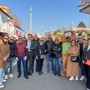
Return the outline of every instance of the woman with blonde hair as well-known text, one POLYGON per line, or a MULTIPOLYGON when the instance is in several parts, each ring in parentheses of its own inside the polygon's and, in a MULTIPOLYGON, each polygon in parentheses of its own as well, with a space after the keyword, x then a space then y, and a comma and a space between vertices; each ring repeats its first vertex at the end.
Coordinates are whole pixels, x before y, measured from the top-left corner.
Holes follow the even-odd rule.
POLYGON ((68 79, 71 81, 75 79, 76 80, 78 80, 79 74, 79 60, 78 62, 79 49, 77 45, 76 46, 76 41, 72 41, 71 46, 68 50, 69 55, 67 63, 67 69, 66 76, 71 78, 68 79))

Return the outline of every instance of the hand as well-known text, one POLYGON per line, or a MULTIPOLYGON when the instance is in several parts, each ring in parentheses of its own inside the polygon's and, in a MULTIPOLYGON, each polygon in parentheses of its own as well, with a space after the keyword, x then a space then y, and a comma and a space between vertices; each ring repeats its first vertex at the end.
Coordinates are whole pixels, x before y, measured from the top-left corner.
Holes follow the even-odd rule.
POLYGON ((82 61, 83 64, 86 62, 82 61))
POLYGON ((28 49, 28 46, 26 46, 26 49, 28 49))
POLYGON ((27 56, 25 56, 24 58, 25 62, 27 60, 27 56))
POLYGON ((18 61, 18 60, 17 56, 15 60, 18 61))
POLYGON ((4 57, 3 61, 6 61, 7 59, 8 58, 4 57))

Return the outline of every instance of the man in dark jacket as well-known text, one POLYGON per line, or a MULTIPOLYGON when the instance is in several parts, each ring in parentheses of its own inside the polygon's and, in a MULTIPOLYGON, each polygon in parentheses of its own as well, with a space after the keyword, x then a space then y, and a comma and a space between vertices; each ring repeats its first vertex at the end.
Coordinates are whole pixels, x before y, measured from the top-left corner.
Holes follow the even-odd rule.
MULTIPOLYGON (((82 63, 83 61, 83 65, 84 63, 86 67, 83 69, 85 69, 85 73, 87 80, 86 84, 87 90, 90 90, 90 65, 89 65, 85 64, 87 62, 87 60, 90 60, 90 39, 88 39, 88 46, 84 49, 82 59, 83 60, 82 63)), ((90 61, 89 61, 89 62, 90 62, 90 61)))
POLYGON ((8 65, 10 68, 9 73, 9 77, 12 78, 14 78, 13 73, 12 75, 13 71, 13 70, 15 59, 16 46, 14 42, 14 39, 11 35, 9 38, 10 53, 10 54, 7 65, 5 71, 5 78, 7 81, 8 77, 8 65))
POLYGON ((53 71, 52 58, 50 57, 51 51, 51 47, 53 43, 53 41, 50 34, 49 36, 48 34, 48 38, 45 43, 46 56, 47 69, 48 74, 50 71, 50 61, 51 63, 51 68, 53 71))
MULTIPOLYGON (((31 42, 31 47, 30 47, 32 59, 32 67, 31 65, 32 69, 31 67, 32 74, 34 71, 34 63, 36 56, 37 50, 39 43, 38 35, 36 34, 35 33, 34 38, 31 42)), ((37 68, 38 68, 37 65, 37 60, 36 63, 36 71, 38 71, 37 68)))

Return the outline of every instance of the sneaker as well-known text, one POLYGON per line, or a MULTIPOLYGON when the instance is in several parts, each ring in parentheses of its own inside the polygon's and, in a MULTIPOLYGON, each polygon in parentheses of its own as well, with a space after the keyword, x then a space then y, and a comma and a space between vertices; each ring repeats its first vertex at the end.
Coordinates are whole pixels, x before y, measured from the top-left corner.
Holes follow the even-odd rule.
POLYGON ((2 79, 2 82, 6 82, 7 80, 6 79, 2 79))
POLYGON ((75 80, 78 81, 78 76, 77 77, 76 75, 75 80))
POLYGON ((9 79, 8 78, 8 75, 5 75, 5 80, 9 79))
POLYGON ((0 88, 4 88, 4 85, 2 84, 1 83, 0 88))
POLYGON ((70 81, 74 80, 74 77, 73 76, 69 78, 70 81))
POLYGON ((86 80, 85 79, 85 77, 83 76, 81 76, 80 81, 86 80))
POLYGON ((10 79, 11 78, 13 78, 15 77, 11 74, 9 74, 10 79))

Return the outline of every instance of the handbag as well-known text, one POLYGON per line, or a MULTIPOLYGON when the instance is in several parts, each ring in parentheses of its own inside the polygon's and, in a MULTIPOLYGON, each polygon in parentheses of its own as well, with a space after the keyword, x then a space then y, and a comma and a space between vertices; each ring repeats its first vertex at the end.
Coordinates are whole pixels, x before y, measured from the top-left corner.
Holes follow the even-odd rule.
POLYGON ((74 62, 79 62, 78 56, 71 56, 71 61, 74 62))
POLYGON ((45 59, 45 55, 41 55, 40 59, 41 57, 41 59, 45 59))
POLYGON ((90 66, 90 60, 87 59, 85 64, 89 66, 90 66))

